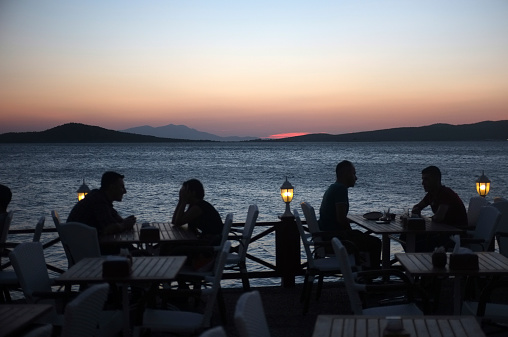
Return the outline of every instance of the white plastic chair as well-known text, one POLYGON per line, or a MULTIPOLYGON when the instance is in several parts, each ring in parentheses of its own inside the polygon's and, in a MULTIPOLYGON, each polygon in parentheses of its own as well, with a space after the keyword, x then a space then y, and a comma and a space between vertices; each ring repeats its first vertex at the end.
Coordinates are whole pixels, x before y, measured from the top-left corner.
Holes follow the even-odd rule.
POLYGON ((101 255, 97 231, 95 228, 78 222, 61 223, 59 233, 62 244, 66 249, 69 268, 84 258, 91 257, 100 257, 101 255))
POLYGON ((480 196, 477 196, 470 198, 467 211, 468 222, 468 226, 472 231, 476 226, 476 224, 480 211, 483 206, 487 206, 490 204, 486 198, 480 196))
POLYGON ((144 312, 142 326, 137 328, 137 332, 142 329, 165 332, 176 334, 191 335, 198 333, 204 329, 210 327, 211 319, 218 292, 220 288, 220 284, 228 253, 231 246, 230 242, 226 241, 222 250, 218 258, 218 262, 213 276, 207 276, 206 279, 212 287, 200 290, 201 294, 206 299, 206 304, 203 313, 199 313, 187 311, 164 310, 147 308, 144 312))
POLYGON ((239 333, 239 337, 270 337, 270 333, 260 295, 258 291, 251 291, 241 295, 237 302, 234 315, 235 325, 239 333))
MULTIPOLYGON (((7 302, 11 301, 10 292, 11 289, 16 289, 19 285, 18 278, 15 272, 11 270, 0 270, 0 287, 1 291, 0 302, 7 302)), ((7 214, 3 223, 0 223, 0 256, 4 256, 6 254, 5 247, 9 229, 12 221, 13 215, 13 211, 9 211, 7 214)))
POLYGON ((61 337, 85 337, 98 335, 97 334, 104 304, 107 298, 109 287, 108 283, 92 285, 81 293, 75 299, 68 303, 65 309, 63 327, 61 337))
POLYGON ((223 327, 221 326, 217 326, 213 328, 211 328, 209 329, 199 335, 199 337, 227 337, 227 335, 223 327))
POLYGON ((242 282, 244 290, 250 290, 250 285, 247 272, 246 263, 246 258, 248 247, 250 243, 252 235, 257 219, 259 212, 257 205, 254 204, 249 206, 247 215, 245 225, 240 238, 238 239, 239 243, 237 252, 230 252, 227 257, 226 268, 228 270, 238 270, 241 274, 242 282))
MULTIPOLYGON (((317 235, 320 231, 318 222, 315 210, 308 202, 301 202, 301 208, 305 217, 305 218, 309 232, 314 235, 313 241, 317 244, 323 242, 322 238, 317 235)), ((326 254, 324 247, 315 248, 314 254, 320 257, 324 257, 326 254)))
MULTIPOLYGON (((362 284, 356 282, 355 277, 369 276, 371 277, 377 274, 386 277, 390 274, 397 276, 403 280, 407 285, 410 281, 400 270, 388 270, 366 271, 353 273, 349 260, 348 253, 346 249, 338 238, 332 238, 332 246, 340 265, 346 289, 350 302, 352 311, 356 315, 369 315, 392 316, 400 316, 423 315, 423 312, 413 303, 407 303, 374 307, 367 308, 363 308, 363 304, 359 293, 367 293, 376 289, 376 285, 372 284, 362 284)), ((379 287, 386 288, 386 284, 381 284, 379 287)), ((406 288, 403 284, 402 288, 406 288)))
POLYGON ((498 201, 500 202, 495 202, 491 205, 494 207, 501 213, 501 217, 498 224, 497 228, 496 235, 499 251, 499 253, 507 257, 508 257, 508 201, 498 201))
POLYGON ((41 237, 43 228, 45 223, 45 216, 41 216, 43 217, 40 217, 35 227, 33 239, 33 242, 39 242, 41 237))
POLYGON ((323 282, 323 278, 326 276, 332 276, 340 274, 341 272, 339 263, 337 259, 332 257, 315 257, 313 251, 316 248, 312 239, 312 234, 305 231, 297 209, 295 208, 293 212, 299 233, 303 244, 307 259, 307 267, 302 290, 301 299, 304 303, 303 314, 307 313, 311 296, 313 283, 317 275, 318 279, 318 286, 317 299, 319 297, 323 282))
POLYGON ((461 238, 461 246, 469 248, 474 251, 487 251, 491 244, 495 234, 498 225, 501 218, 501 214, 498 209, 492 206, 483 206, 480 211, 476 224, 475 230, 469 233, 471 237, 469 238, 461 238))

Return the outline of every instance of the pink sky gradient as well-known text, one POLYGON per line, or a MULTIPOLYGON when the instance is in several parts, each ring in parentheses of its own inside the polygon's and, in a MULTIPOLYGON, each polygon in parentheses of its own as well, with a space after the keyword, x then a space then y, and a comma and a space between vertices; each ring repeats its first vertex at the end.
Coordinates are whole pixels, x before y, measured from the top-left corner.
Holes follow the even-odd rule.
POLYGON ((16 131, 40 131, 69 122, 76 122, 118 130, 144 125, 157 126, 179 124, 221 136, 245 136, 266 137, 279 134, 326 133, 336 134, 408 126, 420 126, 436 123, 467 124, 487 120, 508 120, 508 25, 508 2, 463 0, 445 2, 362 1, 358 3, 325 2, 319 4, 281 1, 276 4, 262 0, 253 4, 234 4, 224 1, 183 3, 178 1, 157 2, 143 5, 108 2, 99 4, 32 1, 0 3, 0 133, 16 131))

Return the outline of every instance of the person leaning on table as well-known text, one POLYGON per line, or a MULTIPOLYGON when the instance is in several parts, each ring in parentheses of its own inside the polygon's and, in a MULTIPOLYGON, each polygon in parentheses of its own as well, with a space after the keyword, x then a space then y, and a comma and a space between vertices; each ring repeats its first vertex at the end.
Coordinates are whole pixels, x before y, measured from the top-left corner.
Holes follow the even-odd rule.
MULTIPOLYGON (((8 214, 7 209, 8 206, 11 201, 12 197, 12 193, 9 187, 8 187, 4 185, 0 184, 0 226, 4 226, 3 225, 8 214)), ((0 230, 1 234, 2 230, 0 230)))
POLYGON ((378 238, 365 233, 359 230, 353 230, 347 217, 349 206, 348 188, 354 186, 357 179, 355 166, 349 161, 345 160, 338 163, 336 167, 336 181, 328 187, 324 194, 320 209, 320 218, 318 222, 320 230, 329 234, 330 238, 335 236, 342 240, 346 240, 352 242, 360 253, 365 252, 369 258, 364 266, 373 269, 378 269, 380 265, 381 247, 381 240, 378 238))
MULTIPOLYGON (((421 201, 412 207, 412 214, 420 215, 422 210, 430 205, 433 212, 432 221, 442 223, 462 229, 466 229, 468 225, 467 212, 463 202, 457 194, 451 188, 447 187, 441 183, 441 172, 439 168, 435 166, 428 166, 422 170, 422 186, 427 193, 421 201)), ((416 251, 432 251, 437 247, 443 246, 446 250, 453 248, 454 242, 449 238, 449 234, 434 234, 432 235, 418 235, 416 241, 416 251)))
MULTIPOLYGON (((136 222, 135 216, 131 215, 125 218, 120 216, 113 206, 114 201, 120 202, 123 198, 123 195, 127 193, 124 182, 124 175, 111 171, 107 171, 102 176, 100 189, 94 189, 73 207, 67 219, 67 222, 79 222, 87 225, 96 228, 99 237, 131 230, 136 222)), ((116 253, 117 251, 106 252, 107 247, 101 247, 102 253, 116 253)))

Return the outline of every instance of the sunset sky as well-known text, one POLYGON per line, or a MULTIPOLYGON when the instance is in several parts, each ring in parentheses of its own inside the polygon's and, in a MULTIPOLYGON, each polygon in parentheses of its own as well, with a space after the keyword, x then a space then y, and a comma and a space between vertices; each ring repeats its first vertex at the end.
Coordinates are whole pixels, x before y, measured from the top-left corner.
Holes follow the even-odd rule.
POLYGON ((275 134, 324 132, 334 134, 407 126, 419 126, 437 123, 466 124, 487 120, 508 120, 508 0, 460 0, 392 1, 386 0, 282 1, 162 0, 158 1, 96 0, 0 0, 0 133, 15 131, 40 131, 69 122, 76 122, 118 130, 144 125, 157 126, 179 124, 221 136, 246 136, 267 137, 275 134))

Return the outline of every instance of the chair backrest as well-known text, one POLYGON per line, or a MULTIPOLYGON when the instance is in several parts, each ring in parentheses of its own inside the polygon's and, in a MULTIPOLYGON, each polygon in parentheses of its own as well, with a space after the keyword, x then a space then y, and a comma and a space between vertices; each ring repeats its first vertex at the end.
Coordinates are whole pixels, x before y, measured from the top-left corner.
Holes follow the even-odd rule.
POLYGON ((232 226, 233 220, 233 213, 228 213, 226 216, 223 227, 222 234, 221 242, 219 247, 221 251, 224 244, 227 240, 232 226))
POLYGON ((42 245, 40 242, 27 242, 17 245, 9 255, 9 258, 15 271, 24 294, 25 298, 28 303, 35 303, 38 299, 32 294, 35 292, 51 292, 51 282, 48 273, 42 245))
POLYGON ((297 226, 304 248, 307 259, 308 268, 311 269, 315 268, 314 258, 311 247, 312 234, 305 232, 304 228, 297 209, 295 208, 293 212, 297 226))
POLYGON ((227 335, 223 327, 221 326, 217 326, 213 328, 211 328, 209 329, 200 334, 199 337, 227 337, 227 335))
POLYGON ((241 261, 245 260, 247 252, 248 246, 250 242, 252 235, 257 219, 259 212, 257 205, 254 204, 249 206, 245 224, 242 234, 238 251, 239 256, 241 261))
POLYGON ((503 255, 508 257, 508 201, 498 201, 500 202, 495 202, 491 205, 494 207, 501 213, 501 217, 498 224, 497 228, 497 232, 506 233, 506 236, 498 236, 498 242, 499 252, 503 255))
POLYGON ((235 325, 239 333, 239 337, 269 337, 270 333, 260 295, 258 291, 251 291, 241 295, 237 302, 234 315, 235 325))
POLYGON ((100 248, 97 231, 95 228, 78 222, 69 222, 61 224, 60 232, 60 236, 63 246, 66 247, 70 255, 68 257, 69 267, 80 261, 81 259, 89 257, 97 257, 101 256, 100 248))
POLYGON ((475 196, 470 199, 467 212, 468 222, 468 226, 471 227, 475 227, 480 211, 483 206, 487 206, 490 204, 485 197, 475 196))
POLYGON ((12 221, 13 215, 13 211, 9 211, 5 217, 3 223, 0 223, 0 254, 4 249, 4 245, 7 239, 9 229, 12 221))
POLYGON ((45 216, 41 216, 38 221, 35 227, 33 239, 33 242, 39 242, 41 237, 43 228, 45 223, 45 216))
POLYGON ((220 253, 217 257, 217 262, 215 265, 214 271, 212 276, 206 276, 205 279, 207 282, 211 284, 211 288, 203 289, 203 294, 207 296, 206 304, 205 308, 203 312, 203 327, 209 327, 211 324, 211 319, 218 292, 221 286, 221 281, 228 254, 231 247, 230 241, 226 241, 220 253))
POLYGON ((307 202, 302 202, 301 205, 302 210, 306 220, 308 228, 310 233, 316 233, 320 231, 317 218, 315 211, 315 209, 307 202))
POLYGON ((351 308, 355 315, 362 315, 362 302, 357 289, 356 288, 353 272, 350 263, 347 250, 338 238, 334 237, 332 240, 332 246, 334 250, 337 259, 338 259, 340 267, 343 277, 346 289, 350 302, 351 308))
POLYGON ((483 250, 487 250, 491 243, 495 234, 498 225, 501 218, 501 214, 498 209, 492 206, 483 206, 480 211, 477 221, 475 230, 473 236, 475 238, 484 240, 483 246, 483 250))
POLYGON ((51 213, 52 217, 55 227, 59 233, 60 230, 60 226, 62 222, 61 221, 58 212, 54 210, 52 210, 51 213))
POLYGON ((109 288, 107 283, 92 285, 81 293, 65 307, 64 322, 61 336, 66 337, 85 337, 98 335, 97 334, 98 327, 104 304, 106 300, 109 288))

